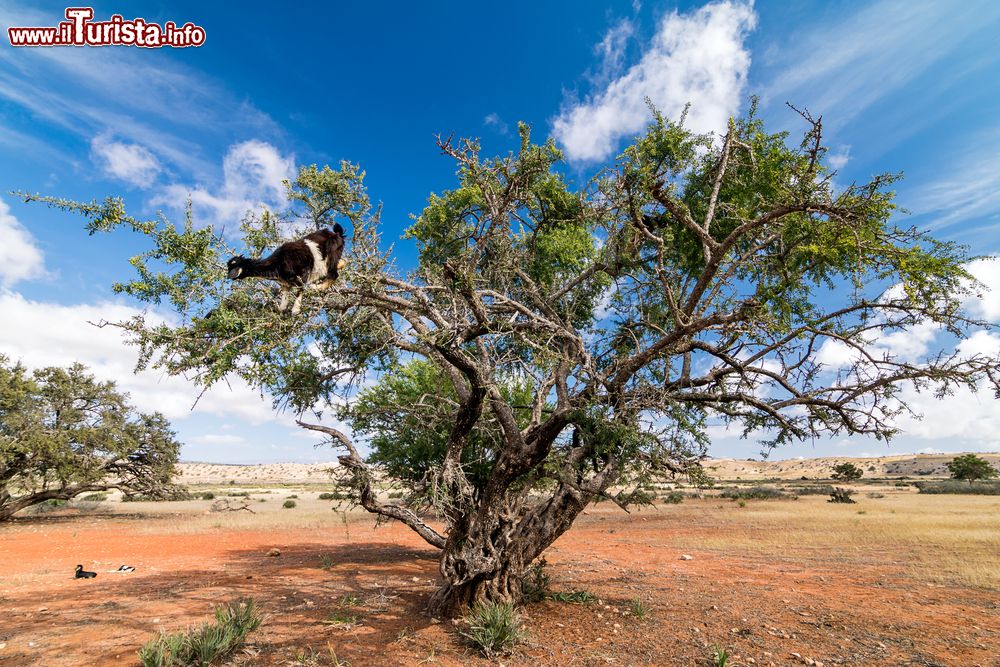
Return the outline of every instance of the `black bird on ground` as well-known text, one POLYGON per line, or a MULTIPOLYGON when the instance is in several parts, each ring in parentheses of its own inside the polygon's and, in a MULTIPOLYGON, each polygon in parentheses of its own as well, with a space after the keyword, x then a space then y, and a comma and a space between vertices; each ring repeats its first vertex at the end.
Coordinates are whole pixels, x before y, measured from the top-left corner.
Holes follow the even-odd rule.
POLYGON ((75 572, 75 578, 94 578, 98 575, 95 572, 85 571, 82 565, 77 565, 75 572))

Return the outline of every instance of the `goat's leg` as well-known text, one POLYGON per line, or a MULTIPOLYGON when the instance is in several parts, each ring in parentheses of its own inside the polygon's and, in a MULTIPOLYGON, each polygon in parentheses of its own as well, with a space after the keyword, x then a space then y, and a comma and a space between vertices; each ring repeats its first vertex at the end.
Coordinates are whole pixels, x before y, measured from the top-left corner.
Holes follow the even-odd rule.
POLYGON ((288 290, 284 288, 280 288, 280 300, 278 306, 279 312, 283 312, 287 309, 288 303, 288 290))
POLYGON ((298 291, 293 305, 291 311, 292 315, 300 313, 301 307, 302 295, 303 295, 302 291, 298 291))

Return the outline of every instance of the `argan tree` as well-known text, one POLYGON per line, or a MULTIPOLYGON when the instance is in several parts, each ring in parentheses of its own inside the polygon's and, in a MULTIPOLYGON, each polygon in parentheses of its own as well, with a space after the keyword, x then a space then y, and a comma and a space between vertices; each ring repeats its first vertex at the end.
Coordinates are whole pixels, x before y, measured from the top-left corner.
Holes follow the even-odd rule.
POLYGON ((49 367, 30 373, 20 364, 14 364, 0 354, 0 520, 8 519, 22 509, 50 500, 67 500, 85 492, 120 489, 128 493, 157 495, 172 490, 170 482, 180 447, 163 415, 138 413, 112 382, 98 382, 80 363, 64 368, 49 367))
POLYGON ((864 473, 862 469, 854 464, 849 462, 844 462, 833 467, 833 471, 831 477, 835 480, 848 482, 858 480, 862 478, 864 473))
POLYGON ((522 572, 595 500, 609 498, 624 507, 644 496, 633 491, 657 477, 682 473, 698 463, 712 426, 725 423, 769 447, 830 434, 894 435, 903 386, 946 392, 960 386, 976 388, 996 377, 998 359, 944 352, 918 360, 897 356, 882 338, 929 321, 952 343, 986 324, 967 319, 960 305, 977 287, 963 268, 963 249, 893 223, 892 174, 836 189, 821 138, 822 124, 804 112, 805 140, 790 146, 786 134, 769 134, 752 110, 718 137, 698 135, 658 114, 645 133, 591 180, 572 187, 560 171, 561 152, 552 143, 534 144, 523 125, 519 150, 496 158, 483 157, 477 141, 440 140, 439 150, 458 167, 455 184, 431 198, 405 235, 417 252, 407 271, 381 243, 379 209, 370 205, 358 167, 304 168, 289 186, 290 211, 248 215, 237 238, 198 225, 189 213, 183 225, 129 217, 120 199, 82 204, 50 199, 49 203, 84 214, 92 232, 127 227, 150 237, 150 251, 130 261, 139 274, 116 289, 154 305, 168 303, 180 316, 168 322, 140 317, 116 324, 143 350, 142 360, 208 385, 236 374, 275 397, 277 407, 299 412, 302 426, 331 436, 354 501, 381 518, 402 521, 440 552, 441 586, 429 604, 433 613, 452 616, 478 600, 517 600, 522 572), (302 313, 278 313, 272 285, 224 280, 224 262, 236 248, 251 255, 306 229, 331 226, 335 218, 350 224, 353 234, 347 266, 333 290, 307 293, 302 313), (326 408, 370 438, 371 456, 347 434, 303 416, 326 408), (411 491, 407 503, 380 500, 375 483, 389 476, 411 491), (359 382, 383 380, 357 398, 359 382))
POLYGON ((957 456, 946 465, 953 479, 966 480, 972 483, 977 480, 984 479, 990 479, 997 476, 997 471, 992 467, 988 461, 972 453, 957 456))

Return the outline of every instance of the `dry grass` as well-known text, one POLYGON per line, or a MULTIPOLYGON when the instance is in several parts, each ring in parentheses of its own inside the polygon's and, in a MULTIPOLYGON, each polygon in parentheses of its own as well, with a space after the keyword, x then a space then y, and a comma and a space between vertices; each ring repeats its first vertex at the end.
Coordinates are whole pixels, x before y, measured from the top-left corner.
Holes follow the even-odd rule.
POLYGON ((859 496, 857 505, 828 504, 823 497, 802 497, 797 500, 750 501, 744 509, 728 501, 709 499, 689 502, 670 509, 695 523, 710 524, 715 537, 691 539, 680 536, 671 541, 679 547, 708 549, 777 558, 787 555, 815 560, 845 560, 896 567, 926 581, 1000 589, 1000 498, 985 496, 930 496, 904 492, 886 492, 885 498, 873 499, 859 496))

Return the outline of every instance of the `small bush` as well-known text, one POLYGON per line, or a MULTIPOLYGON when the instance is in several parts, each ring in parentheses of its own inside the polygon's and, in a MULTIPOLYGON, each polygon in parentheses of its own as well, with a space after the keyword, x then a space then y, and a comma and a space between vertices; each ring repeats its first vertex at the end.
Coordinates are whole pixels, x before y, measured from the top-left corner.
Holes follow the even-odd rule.
POLYGON ((894 483, 895 488, 896 487, 909 487, 911 483, 903 481, 898 481, 894 483))
POLYGON ((832 485, 826 484, 815 484, 813 485, 803 485, 791 487, 795 495, 801 496, 814 495, 828 495, 832 493, 834 488, 832 485))
POLYGON ((81 500, 85 501, 96 502, 102 502, 107 500, 107 493, 101 492, 97 492, 82 497, 81 500))
POLYGON ((403 498, 404 496, 404 492, 400 491, 393 491, 388 494, 388 498, 391 499, 396 499, 403 498))
POLYGON ((127 494, 122 496, 121 502, 167 502, 188 501, 193 499, 193 496, 185 490, 179 490, 161 495, 133 494, 127 494))
POLYGON ((284 508, 295 508, 297 504, 295 500, 287 499, 289 500, 285 500, 282 506, 284 508))
POLYGON ((665 504, 679 504, 683 502, 684 498, 684 494, 674 491, 664 495, 662 498, 665 504))
POLYGON ((726 489, 720 495, 725 498, 733 500, 762 500, 788 498, 796 497, 786 493, 778 488, 766 486, 756 486, 749 488, 744 488, 726 489))
POLYGON ((637 597, 628 601, 627 606, 629 613, 637 619, 643 619, 650 613, 651 607, 643 603, 641 599, 637 597))
POLYGON ((173 667, 206 666, 214 660, 230 654, 243 644, 248 634, 258 628, 263 619, 252 598, 215 609, 215 623, 205 623, 199 627, 171 635, 162 634, 146 643, 138 652, 143 667, 173 667))
POLYGON ((853 504, 856 502, 850 497, 854 493, 847 489, 839 487, 835 487, 831 493, 828 502, 832 503, 853 504))
POLYGON ((543 558, 530 567, 521 581, 522 594, 526 602, 539 602, 545 599, 549 596, 550 586, 550 578, 545 569, 547 565, 547 561, 543 558))
POLYGON ((348 499, 347 495, 340 492, 325 492, 318 495, 319 499, 324 500, 343 500, 348 499))
POLYGON ((214 492, 208 491, 209 492, 204 492, 201 494, 201 498, 205 500, 214 500, 215 496, 214 492))
POLYGON ((226 494, 229 497, 248 497, 251 495, 250 492, 244 491, 238 491, 234 492, 230 492, 226 494))
POLYGON ((465 619, 469 626, 468 630, 461 633, 489 659, 498 656, 510 653, 515 646, 522 641, 524 634, 520 618, 511 603, 478 603, 465 619))
POLYGON ((298 498, 297 494, 292 494, 286 497, 289 499, 296 499, 298 498))
POLYGON ((567 592, 558 592, 551 595, 551 599, 560 602, 583 604, 595 602, 597 600, 596 596, 585 590, 579 590, 567 592))
POLYGON ((969 483, 961 480, 948 480, 937 482, 916 482, 915 484, 920 494, 961 494, 984 495, 1000 495, 1000 482, 992 482, 982 481, 969 483))

